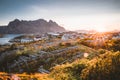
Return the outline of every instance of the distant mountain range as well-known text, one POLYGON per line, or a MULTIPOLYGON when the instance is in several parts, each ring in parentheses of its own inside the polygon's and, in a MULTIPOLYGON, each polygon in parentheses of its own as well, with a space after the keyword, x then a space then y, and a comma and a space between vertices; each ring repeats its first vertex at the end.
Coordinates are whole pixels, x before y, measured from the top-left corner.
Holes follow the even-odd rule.
POLYGON ((93 30, 77 30, 74 32, 83 33, 95 33, 97 31, 93 30))
POLYGON ((28 21, 16 19, 14 21, 8 22, 10 23, 6 26, 0 26, 0 33, 3 34, 16 34, 29 33, 27 34, 32 33, 39 33, 54 32, 62 32, 67 31, 62 27, 60 26, 55 22, 51 20, 50 19, 47 23, 47 21, 43 19, 40 19, 32 21, 28 21))

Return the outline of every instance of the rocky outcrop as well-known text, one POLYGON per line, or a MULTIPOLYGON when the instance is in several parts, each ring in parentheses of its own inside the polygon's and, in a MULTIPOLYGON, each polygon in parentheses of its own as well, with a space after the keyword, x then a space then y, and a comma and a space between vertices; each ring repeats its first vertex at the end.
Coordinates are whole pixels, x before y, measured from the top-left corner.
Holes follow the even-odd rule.
POLYGON ((63 32, 66 30, 64 28, 60 26, 55 22, 51 20, 50 19, 47 23, 47 21, 43 19, 40 19, 32 21, 28 21, 16 19, 15 20, 10 22, 8 25, 9 26, 1 26, 0 29, 0 33, 6 34, 5 33, 9 34, 13 33, 11 34, 17 34, 21 33, 19 34, 26 33, 39 33, 54 32, 63 32))

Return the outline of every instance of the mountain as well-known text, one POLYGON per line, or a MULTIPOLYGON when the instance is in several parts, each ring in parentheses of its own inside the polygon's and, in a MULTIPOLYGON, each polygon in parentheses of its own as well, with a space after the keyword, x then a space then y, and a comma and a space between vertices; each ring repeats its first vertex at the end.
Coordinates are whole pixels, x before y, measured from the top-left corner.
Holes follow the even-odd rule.
POLYGON ((24 33, 39 33, 54 32, 63 32, 66 30, 64 28, 60 26, 55 22, 51 20, 50 19, 47 23, 47 21, 43 19, 33 20, 35 21, 29 21, 16 19, 14 21, 8 22, 10 23, 6 26, 0 26, 0 33, 5 34, 17 34, 21 33, 19 34, 24 33))

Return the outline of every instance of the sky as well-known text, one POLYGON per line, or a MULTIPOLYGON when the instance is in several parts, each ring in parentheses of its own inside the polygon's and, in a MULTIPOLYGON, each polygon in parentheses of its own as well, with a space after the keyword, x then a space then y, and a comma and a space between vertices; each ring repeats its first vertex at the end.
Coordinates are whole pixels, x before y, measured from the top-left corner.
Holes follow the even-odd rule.
POLYGON ((56 22, 60 25, 64 27, 68 30, 78 30, 85 29, 89 30, 94 29, 99 31, 103 31, 116 30, 120 29, 120 0, 0 0, 0 25, 6 25, 11 21, 15 19, 26 20, 34 20, 41 19, 41 18, 46 20, 49 21, 50 19, 56 22))

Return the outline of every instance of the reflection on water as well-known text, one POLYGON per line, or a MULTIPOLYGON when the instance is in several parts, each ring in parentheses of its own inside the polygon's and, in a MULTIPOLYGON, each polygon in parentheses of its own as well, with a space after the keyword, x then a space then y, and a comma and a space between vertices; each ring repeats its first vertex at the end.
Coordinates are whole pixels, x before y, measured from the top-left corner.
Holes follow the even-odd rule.
POLYGON ((13 39, 13 38, 21 35, 23 34, 5 34, 1 37, 0 38, 0 44, 3 44, 1 45, 5 44, 9 44, 10 43, 9 40, 13 39))

